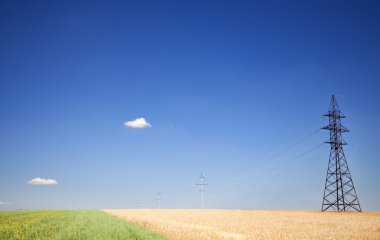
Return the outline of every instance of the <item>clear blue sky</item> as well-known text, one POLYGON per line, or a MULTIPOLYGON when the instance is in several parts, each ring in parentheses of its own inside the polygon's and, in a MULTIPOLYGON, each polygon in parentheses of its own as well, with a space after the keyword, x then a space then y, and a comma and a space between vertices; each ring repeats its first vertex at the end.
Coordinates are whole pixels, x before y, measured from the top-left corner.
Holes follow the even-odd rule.
POLYGON ((363 210, 380 210, 379 169, 380 123, 380 5, 377 1, 0 1, 0 201, 9 203, 0 205, 0 209, 39 208, 134 208, 139 201, 142 207, 155 207, 156 192, 161 192, 163 208, 196 208, 200 206, 196 183, 201 172, 206 176, 205 206, 209 208, 256 209, 320 209, 330 146, 319 145, 328 138, 328 131, 315 131, 328 123, 320 116, 328 110, 331 94, 335 93, 342 111, 347 117, 342 123, 352 131, 346 135, 346 156, 363 210), (124 122, 144 117, 152 126, 142 129, 126 128, 124 122), (57 180, 57 185, 31 185, 26 182, 38 177, 57 180))

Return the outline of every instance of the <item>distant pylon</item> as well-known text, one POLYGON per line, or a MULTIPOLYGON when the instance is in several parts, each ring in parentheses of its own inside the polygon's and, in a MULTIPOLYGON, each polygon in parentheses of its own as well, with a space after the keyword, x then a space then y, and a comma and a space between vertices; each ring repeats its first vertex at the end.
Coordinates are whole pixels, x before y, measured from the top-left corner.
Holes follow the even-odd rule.
POLYGON ((322 211, 330 210, 343 211, 347 211, 352 210, 361 212, 361 208, 356 193, 349 169, 342 146, 347 144, 342 137, 342 133, 350 131, 341 124, 341 119, 346 117, 340 112, 336 99, 334 95, 332 95, 330 106, 328 113, 323 116, 329 117, 329 124, 321 129, 330 130, 330 139, 327 143, 331 145, 329 161, 326 178, 323 201, 322 204, 322 211))
POLYGON ((161 199, 161 194, 162 193, 158 192, 156 198, 157 204, 157 208, 160 209, 161 207, 161 203, 162 197, 161 199))
POLYGON ((205 190, 204 186, 207 185, 204 180, 205 178, 201 172, 200 181, 200 183, 196 185, 199 185, 200 187, 199 191, 201 192, 201 207, 203 210, 204 206, 204 194, 205 190))

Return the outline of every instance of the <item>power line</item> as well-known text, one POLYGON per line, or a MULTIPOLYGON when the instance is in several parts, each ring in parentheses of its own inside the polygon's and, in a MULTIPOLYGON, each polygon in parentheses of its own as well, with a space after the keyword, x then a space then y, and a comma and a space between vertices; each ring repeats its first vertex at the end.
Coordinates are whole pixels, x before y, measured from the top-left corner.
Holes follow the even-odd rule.
MULTIPOLYGON (((269 154, 273 153, 273 150, 278 148, 293 139, 297 134, 294 134, 286 140, 272 147, 270 151, 261 155, 267 157, 263 159, 255 165, 252 164, 257 163, 250 160, 230 171, 227 175, 212 182, 214 186, 219 185, 227 182, 231 183, 231 179, 240 178, 245 175, 250 174, 259 168, 258 167, 265 163, 272 161, 279 156, 305 141, 320 131, 320 128, 303 137, 299 140, 286 147, 286 148, 278 152, 276 152, 271 157, 269 154)), ((314 125, 317 122, 316 119, 310 124, 305 127, 301 128, 302 130, 307 129, 314 125)), ((197 196, 196 191, 188 198, 193 198, 197 196)), ((322 117, 317 119, 320 121, 322 117)), ((226 185, 225 183, 221 185, 226 185)), ((230 185, 232 184, 227 184, 230 185)))
MULTIPOLYGON (((244 169, 245 170, 230 176, 229 181, 230 179, 229 183, 225 184, 213 184, 216 185, 223 185, 233 187, 237 185, 240 185, 242 181, 245 183, 247 181, 243 179, 254 175, 252 174, 260 169, 259 168, 259 167, 272 161, 278 157, 292 148, 303 142, 320 131, 319 129, 309 134, 291 145, 277 153, 270 158, 264 158, 260 160, 259 161, 256 165, 252 166, 248 166, 244 169), (239 178, 243 180, 238 182, 238 184, 237 184, 232 181, 235 177, 235 179, 239 178)), ((317 144, 319 145, 313 147, 293 158, 293 161, 297 159, 323 145, 324 144, 317 144)), ((286 164, 292 161, 287 161, 289 162, 282 163, 286 164)))
MULTIPOLYGON (((250 161, 245 164, 242 165, 239 169, 239 171, 231 171, 234 173, 226 176, 228 177, 221 178, 224 180, 215 181, 214 184, 219 183, 217 184, 222 183, 227 181, 231 181, 231 179, 237 178, 241 178, 241 176, 251 173, 260 166, 274 160, 275 159, 286 152, 300 144, 316 134, 321 130, 317 129, 294 143, 290 145, 284 149, 278 152, 274 153, 274 155, 262 158, 261 157, 261 161, 257 162, 250 161)), ((264 156, 269 154, 263 154, 264 156)))
POLYGON ((233 191, 239 191, 245 189, 249 187, 252 187, 265 182, 275 179, 288 173, 302 166, 306 163, 310 162, 312 160, 320 158, 323 155, 321 154, 318 155, 312 158, 306 158, 299 162, 298 163, 298 164, 290 168, 272 175, 265 178, 260 179, 257 181, 251 184, 248 184, 239 188, 233 189, 233 191), (304 161, 307 160, 309 161, 304 161))
MULTIPOLYGON (((284 145, 297 136, 297 134, 293 134, 285 140, 270 148, 270 150, 265 152, 266 153, 261 154, 258 158, 262 158, 266 156, 269 158, 272 153, 277 149, 284 145)), ((245 169, 255 162, 253 162, 251 161, 253 160, 249 160, 237 167, 228 171, 229 174, 233 173, 236 175, 235 173, 245 169)), ((316 119, 306 126, 302 127, 299 131, 301 131, 301 132, 315 125, 315 123, 320 121, 322 118, 323 117, 318 117, 320 118, 316 119)), ((227 177, 223 177, 221 178, 217 178, 215 182, 223 182, 227 177)), ((229 180, 231 176, 228 176, 228 177, 229 180)), ((290 147, 291 148, 295 146, 290 147)))
MULTIPOLYGON (((260 183, 260 179, 258 182, 252 183, 247 183, 247 181, 244 181, 232 184, 226 185, 216 189, 216 192, 224 192, 222 193, 237 191, 244 189, 253 185, 260 183)), ((280 165, 276 166, 275 168, 271 169, 271 172, 275 172, 276 170, 280 169, 285 166, 290 164, 290 163, 294 162, 307 154, 312 152, 323 146, 323 143, 321 143, 292 158, 288 161, 284 162, 280 165)), ((315 158, 304 158, 302 161, 314 159, 315 158)), ((269 176, 269 179, 273 178, 269 176)), ((287 171, 286 169, 285 174, 287 171)), ((213 192, 209 193, 212 194, 212 193, 213 192)))

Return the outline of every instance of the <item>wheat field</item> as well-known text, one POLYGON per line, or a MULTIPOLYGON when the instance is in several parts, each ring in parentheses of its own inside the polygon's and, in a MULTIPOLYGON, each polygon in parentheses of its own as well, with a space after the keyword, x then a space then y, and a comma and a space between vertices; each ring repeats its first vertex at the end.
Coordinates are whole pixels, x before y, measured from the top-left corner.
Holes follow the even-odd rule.
POLYGON ((289 240, 298 239, 325 239, 370 240, 380 239, 380 212, 355 213, 353 212, 334 212, 302 211, 252 210, 186 210, 139 209, 135 210, 102 210, 107 213, 130 221, 159 233, 171 239, 198 239, 284 239, 289 240))

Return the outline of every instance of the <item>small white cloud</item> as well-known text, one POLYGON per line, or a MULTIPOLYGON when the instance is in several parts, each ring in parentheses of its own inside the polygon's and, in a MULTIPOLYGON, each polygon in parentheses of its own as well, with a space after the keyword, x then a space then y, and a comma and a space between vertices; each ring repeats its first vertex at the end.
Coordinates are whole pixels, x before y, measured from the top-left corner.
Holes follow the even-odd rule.
POLYGON ((9 202, 0 201, 0 205, 9 205, 13 203, 9 202))
POLYGON ((124 124, 126 127, 135 128, 144 128, 151 127, 151 124, 146 121, 145 118, 137 118, 137 119, 130 121, 125 122, 124 124))
POLYGON ((59 183, 56 180, 52 179, 35 178, 33 179, 29 181, 28 180, 28 184, 37 185, 55 185, 59 183))

